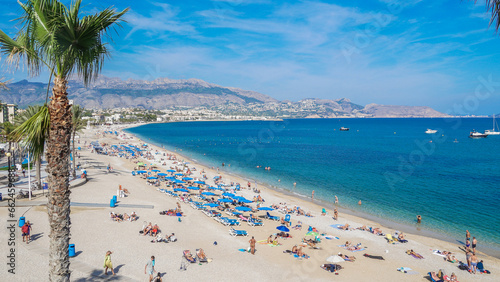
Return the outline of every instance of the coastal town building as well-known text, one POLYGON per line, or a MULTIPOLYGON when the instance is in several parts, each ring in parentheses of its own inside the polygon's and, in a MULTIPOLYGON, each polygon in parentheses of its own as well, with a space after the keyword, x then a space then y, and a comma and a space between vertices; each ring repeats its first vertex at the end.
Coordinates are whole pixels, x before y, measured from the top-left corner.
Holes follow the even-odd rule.
POLYGON ((12 123, 13 123, 14 117, 16 116, 18 109, 17 105, 13 104, 1 103, 0 106, 0 123, 3 123, 8 121, 12 123))

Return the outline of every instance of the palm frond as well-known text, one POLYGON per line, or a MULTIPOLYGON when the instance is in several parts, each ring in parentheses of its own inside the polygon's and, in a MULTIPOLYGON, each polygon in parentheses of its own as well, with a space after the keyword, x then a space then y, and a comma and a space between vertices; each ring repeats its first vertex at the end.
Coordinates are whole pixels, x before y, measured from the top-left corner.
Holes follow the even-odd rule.
MULTIPOLYGON (((35 108, 40 109, 14 129, 9 135, 14 142, 20 142, 21 146, 25 148, 32 154, 34 159, 38 159, 38 158, 43 156, 45 141, 48 135, 50 123, 50 117, 48 108, 45 104, 44 106, 32 107, 31 114, 35 108)), ((28 115, 26 113, 26 118, 28 115)))

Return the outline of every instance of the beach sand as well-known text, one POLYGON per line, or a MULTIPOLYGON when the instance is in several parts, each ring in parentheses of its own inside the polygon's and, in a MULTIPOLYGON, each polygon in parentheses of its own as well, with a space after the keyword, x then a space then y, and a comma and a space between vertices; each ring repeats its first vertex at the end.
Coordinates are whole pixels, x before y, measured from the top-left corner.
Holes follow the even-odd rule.
MULTIPOLYGON (((75 244, 76 256, 71 259, 72 281, 91 281, 111 278, 104 275, 103 263, 106 251, 112 251, 112 261, 120 281, 148 281, 143 268, 153 254, 156 258, 156 270, 164 274, 163 281, 326 281, 334 279, 340 281, 429 281, 427 273, 444 269, 449 276, 454 271, 460 281, 500 281, 500 260, 479 252, 478 256, 493 274, 472 274, 458 269, 457 263, 446 262, 443 258, 432 253, 433 249, 452 251, 459 260, 465 261, 465 255, 460 245, 427 237, 405 234, 410 243, 389 245, 385 238, 361 230, 345 231, 330 227, 330 225, 348 223, 353 227, 368 226, 379 227, 387 234, 395 231, 367 219, 341 213, 337 222, 332 219, 333 211, 329 210, 327 216, 321 216, 322 205, 260 186, 261 195, 266 201, 265 206, 286 202, 289 207, 298 206, 315 217, 291 215, 292 225, 302 220, 303 230, 291 230, 292 239, 280 239, 281 247, 258 244, 255 256, 238 250, 248 248, 251 235, 259 242, 277 232, 278 223, 265 219, 263 227, 250 227, 245 223, 235 228, 249 231, 249 237, 233 237, 228 234, 230 228, 221 224, 185 203, 180 203, 185 216, 180 223, 177 217, 159 215, 160 211, 175 208, 178 200, 158 191, 156 187, 147 184, 145 180, 130 174, 136 165, 131 160, 92 153, 82 143, 97 140, 102 143, 115 144, 123 143, 140 144, 139 139, 123 140, 113 135, 95 135, 100 130, 91 129, 80 135, 81 157, 78 161, 87 169, 89 180, 86 184, 72 189, 71 202, 84 205, 71 207, 71 244, 75 244), (340 238, 329 240, 323 239, 319 249, 303 248, 309 259, 299 259, 283 252, 300 243, 309 225, 317 228, 320 232, 340 238), (179 241, 168 243, 151 243, 151 237, 138 234, 145 222, 157 223, 163 234, 175 233, 179 241), (326 262, 326 258, 339 253, 356 256, 356 262, 340 262, 343 268, 337 276, 320 268, 326 262), (211 262, 200 264, 189 264, 186 271, 181 270, 182 252, 189 249, 193 253, 199 248, 203 248, 211 262), (134 210, 139 216, 139 221, 115 223, 109 216, 110 211, 129 214, 134 210), (120 184, 132 193, 127 197, 118 199, 118 207, 109 208, 109 200, 115 195, 120 184), (337 246, 347 242, 360 243, 365 250, 353 253, 337 246), (404 252, 410 249, 421 254, 425 259, 415 259, 404 252), (396 270, 401 267, 410 267, 416 274, 406 274, 396 270), (386 260, 377 260, 364 257, 364 253, 383 256, 386 260), (110 163, 114 172, 106 173, 106 167, 110 163), (91 205, 96 203, 103 204, 102 208, 91 205)), ((29 244, 22 243, 19 227, 16 231, 16 275, 7 274, 7 266, 5 262, 0 263, 1 281, 48 281, 49 224, 45 206, 28 207, 16 207, 16 217, 24 216, 33 223, 32 236, 36 239, 29 244)), ((213 177, 220 174, 210 168, 191 162, 188 167, 197 167, 193 177, 200 177, 200 171, 204 169, 211 185, 213 177)), ((9 235, 6 228, 1 228, 1 254, 8 254, 6 239, 9 235)), ((247 179, 233 175, 228 176, 221 171, 222 179, 229 179, 246 187, 247 179)), ((243 189, 237 193, 251 200, 256 194, 250 190, 243 189)), ((6 208, 0 208, 0 218, 6 219, 8 215, 6 208)), ((46 197, 38 196, 33 201, 39 203, 46 202, 46 197)), ((150 145, 156 151, 170 153, 163 149, 150 145)), ((167 166, 159 168, 164 172, 172 163, 168 161, 167 166)), ((271 211, 273 215, 284 216, 277 211, 271 211)), ((176 154, 179 160, 185 158, 176 154)), ((255 215, 262 215, 266 212, 259 212, 255 215)), ((6 263, 6 256, 2 255, 6 263)))

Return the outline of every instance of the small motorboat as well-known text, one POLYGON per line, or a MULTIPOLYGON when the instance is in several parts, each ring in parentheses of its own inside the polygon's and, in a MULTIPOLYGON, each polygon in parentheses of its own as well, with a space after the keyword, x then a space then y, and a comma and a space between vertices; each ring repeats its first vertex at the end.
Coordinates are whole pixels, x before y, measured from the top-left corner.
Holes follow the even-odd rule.
POLYGON ((488 135, 483 133, 478 132, 474 130, 471 132, 470 133, 469 137, 472 138, 484 138, 488 137, 488 135))
POLYGON ((341 126, 340 131, 349 131, 349 128, 342 127, 341 126))
POLYGON ((437 132, 437 130, 428 129, 424 132, 427 134, 433 134, 437 132))

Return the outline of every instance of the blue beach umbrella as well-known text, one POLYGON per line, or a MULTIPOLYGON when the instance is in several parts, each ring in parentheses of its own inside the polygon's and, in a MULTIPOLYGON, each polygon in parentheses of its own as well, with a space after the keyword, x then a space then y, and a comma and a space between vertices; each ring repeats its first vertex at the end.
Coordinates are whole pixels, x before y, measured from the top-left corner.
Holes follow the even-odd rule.
POLYGON ((182 173, 177 173, 174 175, 178 176, 182 176, 184 174, 182 173))
POLYGON ((201 188, 193 186, 189 186, 188 188, 187 186, 187 189, 194 190, 198 190, 201 188))
POLYGON ((242 199, 238 200, 239 202, 244 203, 252 203, 252 201, 250 200, 245 199, 242 199))
POLYGON ((204 206, 215 207, 219 206, 219 204, 213 203, 207 203, 205 204, 204 205, 204 206))
POLYGON ((188 181, 189 180, 193 180, 193 178, 188 177, 184 177, 186 178, 183 178, 183 180, 188 181))
POLYGON ((140 174, 148 172, 143 170, 139 170, 135 172, 139 174, 140 174))
POLYGON ((229 197, 234 197, 235 195, 231 193, 222 193, 222 196, 229 197))
POLYGON ((276 229, 284 232, 289 232, 290 230, 285 226, 279 226, 277 227, 276 228, 276 229))
POLYGON ((161 176, 166 176, 169 174, 163 173, 159 173, 156 175, 161 176))
POLYGON ((190 192, 188 190, 181 188, 175 188, 174 191, 177 192, 190 192))
POLYGON ((159 179, 156 177, 148 177, 146 178, 151 180, 152 179, 159 179))
POLYGON ((184 181, 175 179, 174 182, 177 183, 186 183, 184 181))
POLYGON ((262 211, 273 211, 274 209, 270 207, 259 207, 258 209, 262 211))
POLYGON ((219 202, 232 202, 232 200, 223 198, 222 199, 218 199, 219 202))
POLYGON ((248 207, 240 206, 235 208, 236 210, 245 212, 247 211, 251 211, 252 209, 248 207))
POLYGON ((154 172, 160 172, 160 170, 156 169, 154 169, 150 171, 154 172))
POLYGON ((167 170, 167 172, 177 172, 175 170, 169 169, 171 170, 167 170))
POLYGON ((205 184, 205 182, 201 181, 194 181, 194 183, 199 184, 205 184))
POLYGON ((209 196, 213 196, 217 194, 210 192, 209 192, 202 192, 202 195, 209 196))

